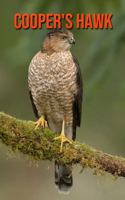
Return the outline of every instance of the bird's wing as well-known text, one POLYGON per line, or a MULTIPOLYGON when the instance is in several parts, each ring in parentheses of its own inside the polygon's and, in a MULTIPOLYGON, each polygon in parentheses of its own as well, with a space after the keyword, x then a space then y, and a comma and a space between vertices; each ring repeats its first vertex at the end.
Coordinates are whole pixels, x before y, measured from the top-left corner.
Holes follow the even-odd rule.
POLYGON ((34 103, 31 91, 29 90, 30 99, 31 101, 34 112, 34 113, 37 118, 41 117, 38 115, 38 111, 34 103))
MULTIPOLYGON (((31 91, 29 90, 30 99, 32 104, 33 110, 36 117, 37 118, 39 119, 41 116, 39 116, 38 111, 34 103, 31 91)), ((45 119, 47 122, 49 128, 49 123, 48 122, 46 114, 45 116, 45 119)))
POLYGON ((75 140, 76 138, 76 128, 77 126, 80 127, 81 120, 82 108, 82 104, 83 88, 83 83, 82 79, 81 70, 77 59, 73 56, 73 60, 76 66, 77 70, 77 79, 76 83, 78 88, 78 92, 76 96, 75 97, 75 102, 73 104, 73 138, 71 139, 75 140))

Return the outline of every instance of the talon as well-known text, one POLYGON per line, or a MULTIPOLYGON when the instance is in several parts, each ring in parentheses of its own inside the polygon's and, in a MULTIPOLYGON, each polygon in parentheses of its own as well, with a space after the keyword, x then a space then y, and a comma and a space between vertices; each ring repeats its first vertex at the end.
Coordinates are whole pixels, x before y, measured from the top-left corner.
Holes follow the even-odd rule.
POLYGON ((36 135, 36 130, 34 128, 34 132, 36 135))
POLYGON ((42 125, 41 128, 43 133, 45 131, 43 130, 44 128, 42 125))
POLYGON ((46 119, 45 122, 45 128, 48 128, 48 125, 46 119))
POLYGON ((50 141, 53 142, 54 142, 55 138, 50 141))
POLYGON ((42 126, 42 130, 43 132, 43 128, 48 127, 47 122, 45 119, 44 115, 42 115, 38 120, 37 122, 29 121, 31 123, 36 125, 34 132, 36 132, 36 131, 40 125, 42 126))
POLYGON ((68 142, 71 144, 73 143, 68 139, 67 139, 63 133, 60 133, 62 134, 58 137, 56 137, 52 140, 56 140, 61 139, 61 141, 60 152, 62 152, 63 143, 67 141, 68 142))
POLYGON ((66 141, 70 143, 71 144, 73 143, 68 139, 65 137, 64 130, 65 124, 63 120, 62 130, 61 135, 57 137, 55 137, 52 141, 56 140, 61 139, 60 154, 62 151, 63 143, 66 141))

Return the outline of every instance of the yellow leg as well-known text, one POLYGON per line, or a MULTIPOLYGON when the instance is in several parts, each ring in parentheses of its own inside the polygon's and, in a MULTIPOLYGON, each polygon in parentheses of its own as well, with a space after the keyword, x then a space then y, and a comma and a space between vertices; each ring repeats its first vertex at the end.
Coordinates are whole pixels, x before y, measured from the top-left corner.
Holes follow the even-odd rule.
POLYGON ((67 141, 68 142, 71 144, 73 143, 68 139, 65 137, 65 130, 64 132, 65 128, 65 121, 63 119, 62 127, 62 131, 60 136, 59 137, 55 137, 54 140, 62 139, 61 140, 60 152, 62 152, 63 142, 67 141))
POLYGON ((35 130, 36 131, 41 124, 43 128, 48 128, 47 121, 46 122, 45 118, 43 114, 38 120, 37 122, 29 121, 31 123, 36 125, 35 130))

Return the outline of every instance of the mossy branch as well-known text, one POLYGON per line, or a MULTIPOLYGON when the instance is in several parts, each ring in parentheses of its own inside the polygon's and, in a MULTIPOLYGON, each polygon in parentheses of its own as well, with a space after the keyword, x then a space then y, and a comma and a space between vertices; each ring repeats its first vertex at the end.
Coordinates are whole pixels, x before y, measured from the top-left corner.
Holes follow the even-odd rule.
POLYGON ((60 153, 60 141, 58 141, 52 142, 52 140, 55 136, 56 135, 49 130, 44 128, 44 133, 40 130, 37 131, 37 133, 34 133, 34 125, 33 125, 26 121, 20 120, 18 120, 10 116, 0 112, 0 138, 1 142, 10 147, 13 152, 17 152, 18 151, 22 153, 22 154, 26 154, 34 160, 40 161, 43 160, 47 160, 51 161, 54 159, 58 159, 60 163, 66 163, 79 164, 83 167, 81 168, 89 167, 102 174, 104 176, 106 171, 107 172, 112 174, 116 177, 121 176, 125 177, 125 158, 110 155, 94 149, 94 148, 88 146, 88 145, 73 141, 72 144, 66 143, 64 143, 63 147, 63 151, 64 152, 60 153))

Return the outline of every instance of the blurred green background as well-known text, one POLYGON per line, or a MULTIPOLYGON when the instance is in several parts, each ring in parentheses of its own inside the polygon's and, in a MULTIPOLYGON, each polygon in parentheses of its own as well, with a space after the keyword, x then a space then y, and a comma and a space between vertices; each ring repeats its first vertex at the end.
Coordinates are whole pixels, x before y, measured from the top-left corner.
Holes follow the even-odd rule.
MULTIPOLYGON (((24 29, 16 30, 14 27, 14 15, 17 13, 37 13, 61 13, 72 13, 74 17, 73 20, 74 26, 72 30, 77 45, 72 46, 71 52, 75 55, 79 62, 81 67, 84 84, 84 94, 82 122, 81 128, 77 129, 77 140, 85 143, 97 149, 113 155, 125 156, 125 1, 123 0, 90 0, 86 1, 81 0, 73 1, 59 0, 61 1, 31 0, 27 1, 21 0, 13 1, 15 0, 6 1, 0 0, 0 110, 17 118, 28 120, 35 120, 28 92, 28 85, 27 80, 29 63, 34 55, 41 49, 41 45, 45 36, 48 31, 44 23, 42 30, 22 30, 24 29), (76 21, 75 17, 77 13, 92 14, 102 13, 113 14, 112 21, 113 29, 103 30, 89 30, 77 30, 75 25, 76 21)), ((112 184, 111 177, 113 176, 107 175, 107 179, 111 180, 107 184, 102 177, 97 178, 93 176, 90 169, 85 170, 82 174, 79 174, 80 166, 74 167, 73 177, 74 185, 69 195, 65 196, 58 193, 54 184, 54 168, 53 163, 43 162, 39 163, 39 167, 35 170, 34 163, 29 167, 29 160, 25 161, 25 157, 21 156, 21 162, 16 156, 8 160, 7 149, 3 144, 0 150, 0 200, 20 200, 49 199, 53 200, 60 199, 75 199, 112 200, 125 200, 125 178, 120 178, 112 184)), ((65 28, 65 21, 62 26, 65 28)))

